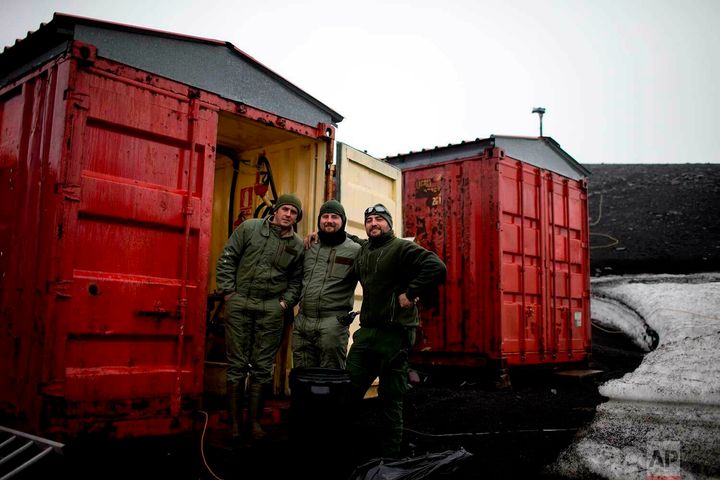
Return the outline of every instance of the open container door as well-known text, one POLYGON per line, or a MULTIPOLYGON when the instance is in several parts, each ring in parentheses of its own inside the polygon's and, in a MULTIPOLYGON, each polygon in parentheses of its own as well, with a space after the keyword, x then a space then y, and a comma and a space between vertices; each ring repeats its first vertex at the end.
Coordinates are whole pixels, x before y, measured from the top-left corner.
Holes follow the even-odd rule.
MULTIPOLYGON (((347 232, 356 235, 361 238, 367 238, 364 226, 364 210, 368 207, 380 202, 387 207, 391 213, 393 220, 393 229, 397 236, 401 236, 403 231, 402 218, 402 173, 400 169, 338 141, 337 148, 338 189, 337 198, 343 205, 347 216, 347 232)), ((362 301, 362 288, 358 285, 355 294, 355 303, 354 310, 359 311, 362 301)), ((355 321, 350 328, 351 336, 358 327, 359 322, 355 321)))
MULTIPOLYGON (((223 297, 217 290, 216 267, 225 243, 235 228, 248 219, 270 216, 277 197, 285 193, 294 193, 301 199, 304 216, 297 226, 297 232, 302 238, 313 230, 320 207, 324 200, 325 175, 328 159, 332 157, 332 149, 327 147, 334 141, 334 130, 327 126, 309 129, 303 134, 298 127, 293 131, 234 112, 227 106, 218 114, 217 143, 211 236, 208 269, 209 273, 208 294, 208 330, 204 370, 204 398, 206 407, 225 406, 227 364, 224 323, 223 297)), ((291 339, 292 326, 288 324, 285 328, 273 370, 272 399, 280 402, 267 402, 266 410, 274 417, 262 419, 269 423, 278 422, 283 398, 289 395, 289 372, 292 368, 291 339)))

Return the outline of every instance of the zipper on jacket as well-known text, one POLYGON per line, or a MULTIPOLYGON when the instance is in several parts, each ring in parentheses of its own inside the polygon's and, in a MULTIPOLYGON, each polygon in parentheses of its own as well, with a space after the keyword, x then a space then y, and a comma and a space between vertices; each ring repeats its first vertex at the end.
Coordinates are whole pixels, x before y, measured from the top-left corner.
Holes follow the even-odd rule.
POLYGON ((393 292, 391 298, 391 312, 390 323, 392 324, 394 321, 395 305, 396 297, 395 292, 393 292))

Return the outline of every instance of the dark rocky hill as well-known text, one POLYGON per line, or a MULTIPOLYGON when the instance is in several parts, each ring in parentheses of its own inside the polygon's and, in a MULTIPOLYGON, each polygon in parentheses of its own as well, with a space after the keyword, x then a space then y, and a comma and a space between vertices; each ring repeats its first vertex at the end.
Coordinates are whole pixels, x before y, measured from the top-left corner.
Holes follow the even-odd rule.
POLYGON ((689 273, 711 271, 720 271, 720 164, 591 164, 585 166, 592 172, 589 181, 589 207, 591 242, 591 271, 593 275, 629 273, 689 273))

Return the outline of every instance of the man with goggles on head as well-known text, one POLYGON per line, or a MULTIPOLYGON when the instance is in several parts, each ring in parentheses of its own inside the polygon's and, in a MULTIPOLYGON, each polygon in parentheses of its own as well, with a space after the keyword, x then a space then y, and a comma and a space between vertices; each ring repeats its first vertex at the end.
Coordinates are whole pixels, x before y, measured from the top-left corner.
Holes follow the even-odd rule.
POLYGON ((360 314, 360 328, 353 336, 353 342, 347 360, 347 366, 356 398, 361 399, 376 377, 380 380, 378 392, 381 405, 381 453, 383 457, 399 458, 402 439, 404 395, 407 389, 408 367, 408 353, 415 340, 415 332, 419 322, 417 302, 425 296, 433 294, 437 286, 445 281, 446 267, 438 256, 413 242, 396 237, 392 229, 392 216, 384 205, 377 204, 365 210, 365 229, 368 236, 368 241, 361 241, 362 246, 355 260, 355 270, 363 289, 363 301, 360 314))

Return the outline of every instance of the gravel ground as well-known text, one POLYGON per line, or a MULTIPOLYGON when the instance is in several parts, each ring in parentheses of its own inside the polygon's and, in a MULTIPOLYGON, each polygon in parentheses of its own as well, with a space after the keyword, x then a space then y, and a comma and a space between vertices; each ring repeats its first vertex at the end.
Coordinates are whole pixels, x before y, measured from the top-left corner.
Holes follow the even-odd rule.
POLYGON ((720 200, 720 164, 595 164, 586 166, 592 171, 589 181, 589 209, 591 240, 591 262, 593 275, 641 273, 686 273, 720 271, 720 215, 717 210, 720 200))
MULTIPOLYGON (((542 370, 511 370, 512 389, 495 389, 493 378, 469 371, 420 372, 421 382, 413 386, 406 398, 404 455, 415 456, 463 448, 473 456, 459 463, 454 473, 430 478, 457 479, 529 478, 552 477, 543 471, 572 441, 577 430, 589 424, 604 399, 598 392, 597 384, 636 368, 643 354, 628 340, 597 329, 593 338, 595 366, 604 372, 591 378, 564 378, 542 370)), ((198 416, 198 431, 183 437, 145 439, 113 442, 76 443, 66 447, 65 456, 46 463, 42 469, 30 469, 24 478, 40 478, 44 476, 111 479, 144 478, 204 479, 347 478, 355 466, 377 456, 377 400, 366 400, 356 422, 339 422, 326 441, 310 445, 301 443, 290 437, 287 422, 268 427, 269 438, 264 442, 231 450, 227 430, 210 428, 202 437, 203 416, 198 416), (204 442, 205 461, 200 452, 201 438, 204 442), (212 469, 217 478, 205 467, 204 462, 212 469)))

